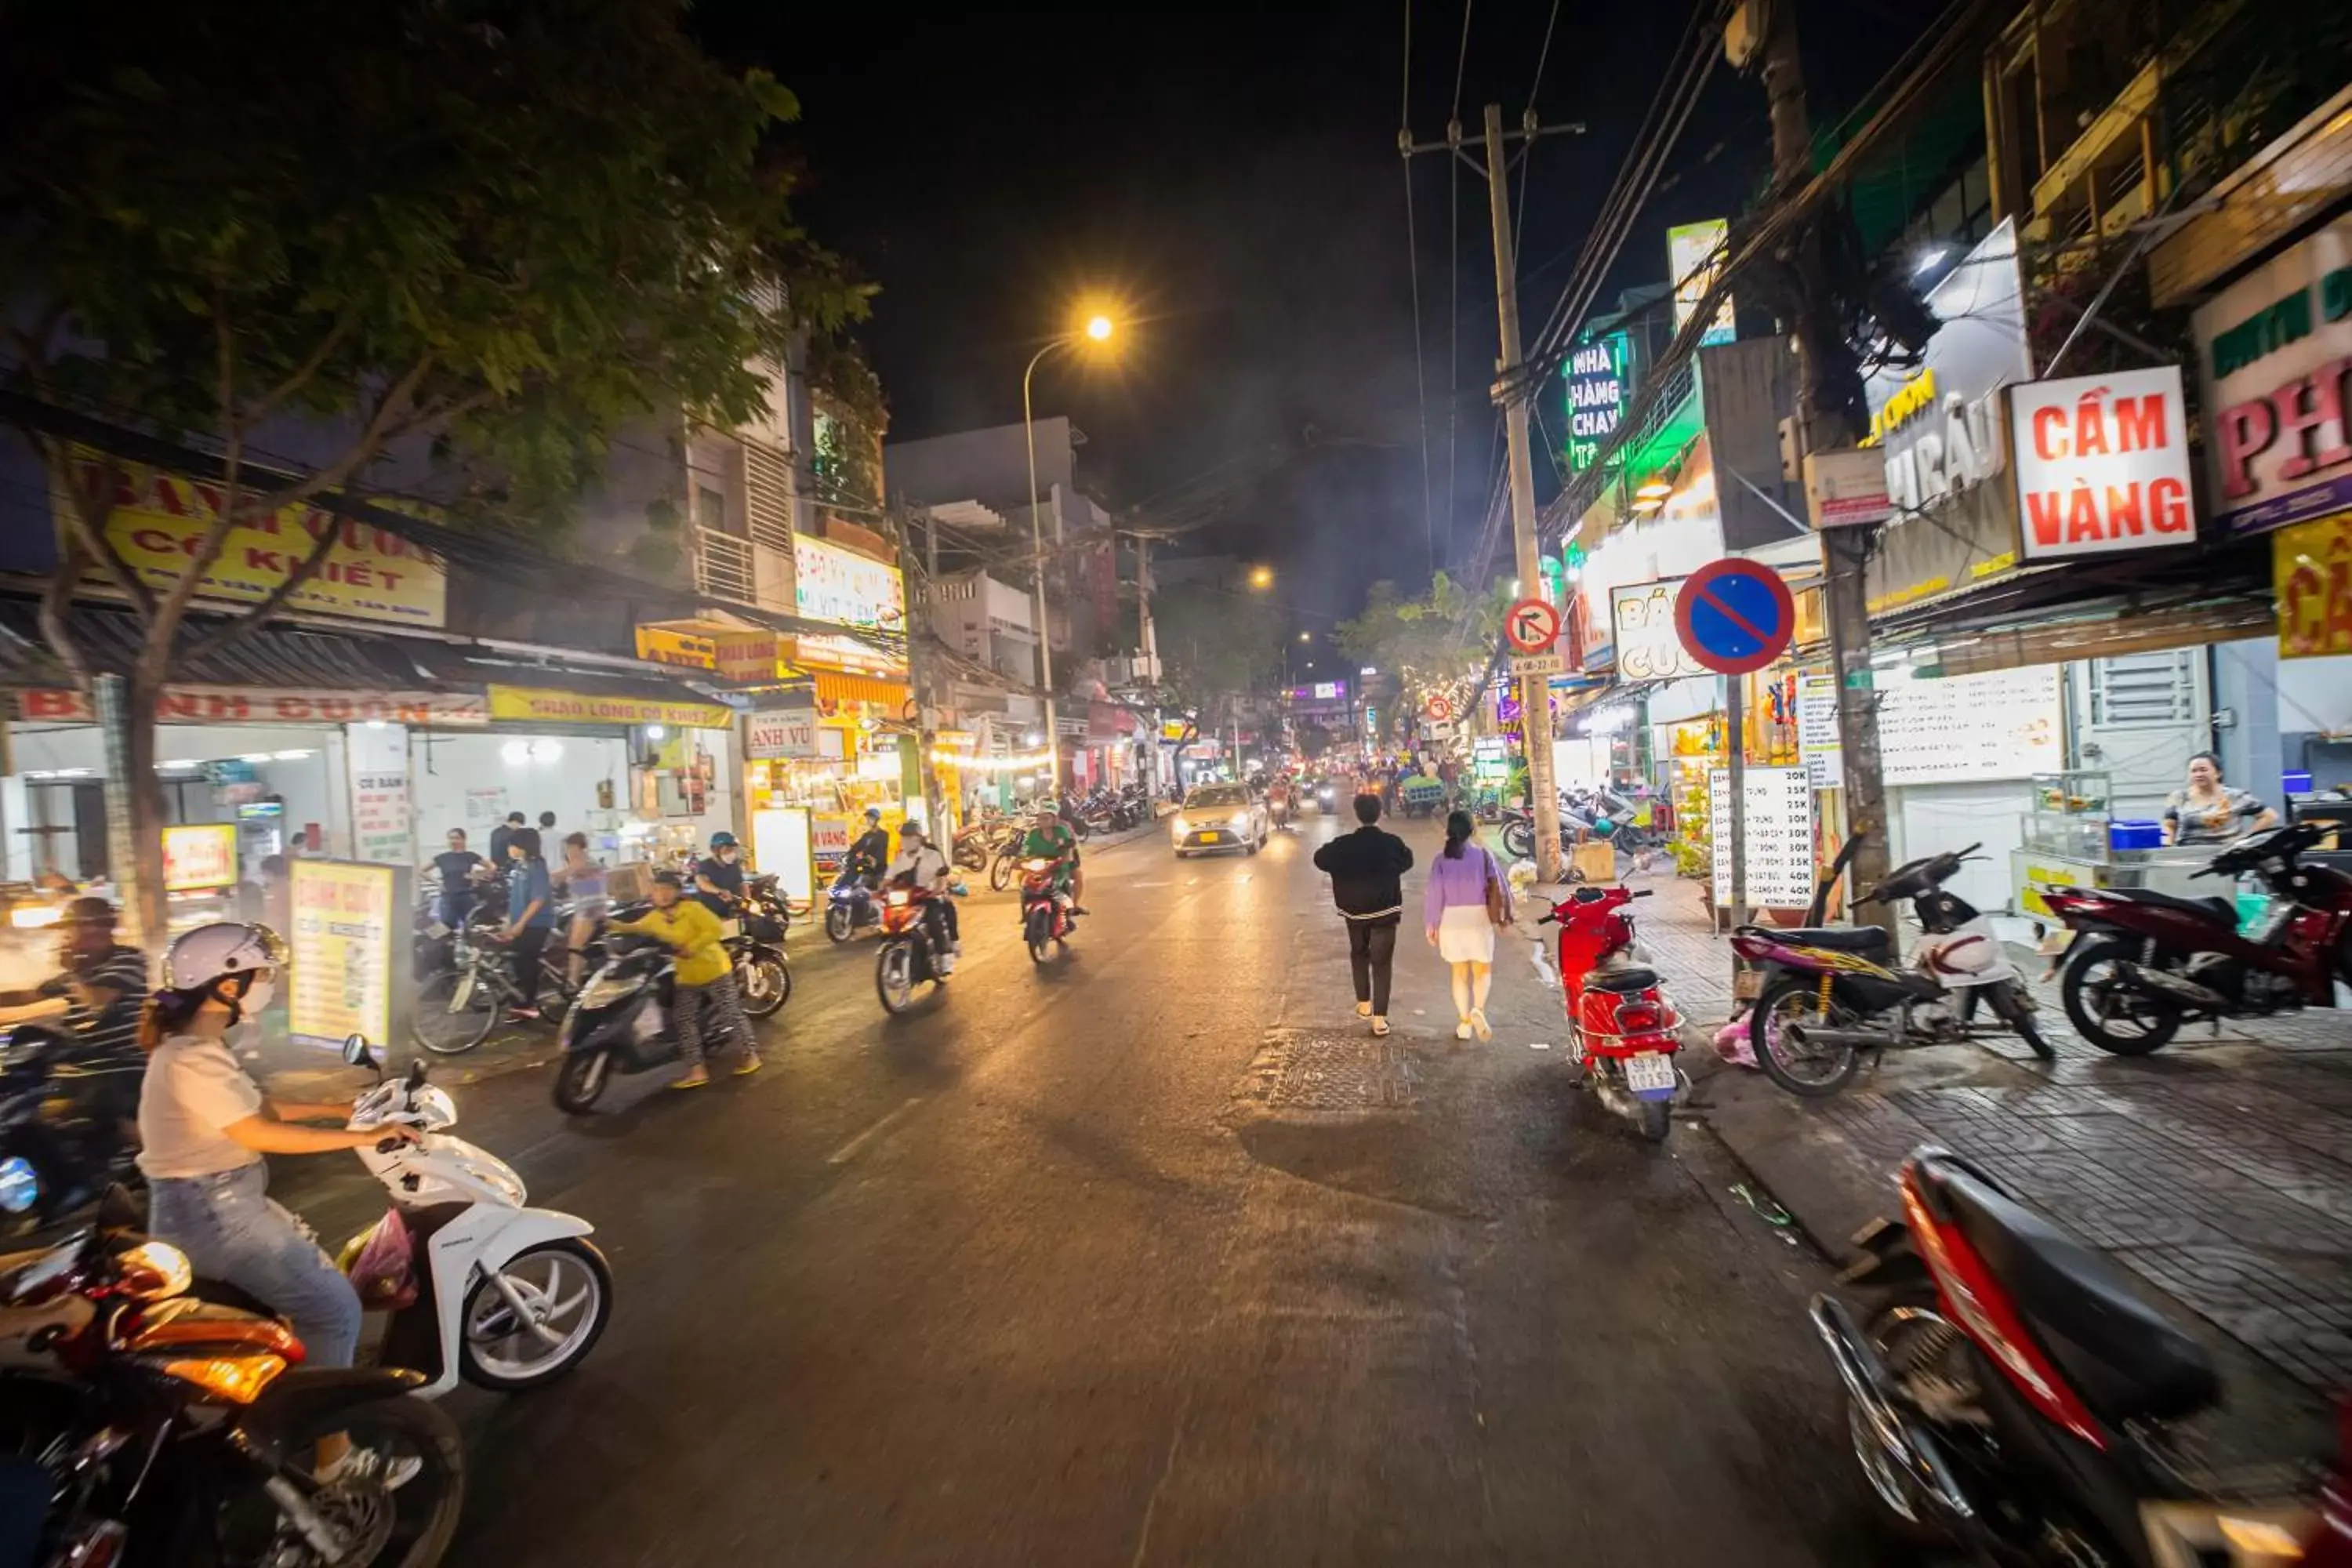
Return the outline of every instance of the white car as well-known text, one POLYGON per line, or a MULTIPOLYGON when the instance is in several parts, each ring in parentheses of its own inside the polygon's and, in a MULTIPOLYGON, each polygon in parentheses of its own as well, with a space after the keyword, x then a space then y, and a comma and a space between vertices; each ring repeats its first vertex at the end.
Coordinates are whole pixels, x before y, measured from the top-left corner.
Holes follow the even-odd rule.
POLYGON ((1219 784, 1195 787, 1171 820, 1171 843, 1177 857, 1183 859, 1197 851, 1240 849, 1255 855, 1270 838, 1271 821, 1264 802, 1242 784, 1219 784))

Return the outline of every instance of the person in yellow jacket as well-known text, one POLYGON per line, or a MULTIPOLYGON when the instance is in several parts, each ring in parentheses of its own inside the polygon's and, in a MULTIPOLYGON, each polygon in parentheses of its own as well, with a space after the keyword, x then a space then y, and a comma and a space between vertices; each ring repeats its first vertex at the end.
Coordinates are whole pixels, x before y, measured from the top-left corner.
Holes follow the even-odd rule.
POLYGON ((758 1071, 762 1064, 733 978, 731 961, 722 944, 721 921, 700 902, 684 899, 682 878, 667 870, 655 873, 651 885, 652 909, 637 919, 611 921, 611 931, 656 937, 676 951, 676 1002, 671 1021, 687 1070, 668 1086, 677 1090, 703 1087, 710 1081, 705 1064, 705 1034, 715 1033, 720 1044, 730 1038, 740 1045, 741 1058, 734 1071, 739 1076, 758 1071))

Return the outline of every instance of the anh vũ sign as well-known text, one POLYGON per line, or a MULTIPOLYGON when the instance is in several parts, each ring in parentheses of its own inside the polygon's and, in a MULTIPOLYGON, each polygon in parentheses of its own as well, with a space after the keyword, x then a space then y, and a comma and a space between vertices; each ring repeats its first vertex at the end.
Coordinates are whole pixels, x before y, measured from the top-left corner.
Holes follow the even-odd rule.
POLYGON ((2194 541, 2197 527, 2191 496, 2182 376, 2177 365, 2020 384, 2011 394, 2011 432, 2024 553, 2033 559, 2112 554, 2194 541))

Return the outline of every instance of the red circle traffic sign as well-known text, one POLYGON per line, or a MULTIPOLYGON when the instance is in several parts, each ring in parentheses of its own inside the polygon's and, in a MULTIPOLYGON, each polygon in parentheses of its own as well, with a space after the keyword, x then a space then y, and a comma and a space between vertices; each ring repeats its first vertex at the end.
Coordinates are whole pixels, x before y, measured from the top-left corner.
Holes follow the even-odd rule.
POLYGON ((1548 651, 1555 642, 1561 627, 1559 609, 1546 600, 1531 597, 1522 599, 1514 604, 1507 614, 1505 626, 1507 637, 1512 647, 1519 652, 1533 654, 1548 651))
POLYGON ((1794 635, 1794 603, 1785 582, 1773 568, 1755 561, 1727 558, 1707 563, 1686 579, 1675 599, 1675 625, 1682 646, 1705 668, 1729 676, 1748 673, 1769 667, 1787 649, 1794 635))
POLYGON ((1449 721, 1453 715, 1453 709, 1449 700, 1441 695, 1430 697, 1425 705, 1425 713, 1431 721, 1441 723, 1449 721))

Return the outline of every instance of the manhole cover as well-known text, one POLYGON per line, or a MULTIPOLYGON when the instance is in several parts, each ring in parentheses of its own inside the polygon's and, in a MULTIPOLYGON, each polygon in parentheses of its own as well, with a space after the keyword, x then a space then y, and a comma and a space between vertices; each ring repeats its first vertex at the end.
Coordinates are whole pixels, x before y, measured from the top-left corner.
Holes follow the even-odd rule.
POLYGON ((1405 1109, 1415 1100, 1415 1073, 1410 1055, 1395 1040, 1360 1036, 1280 1034, 1271 1037, 1253 1068, 1255 1096, 1270 1110, 1280 1111, 1343 1112, 1405 1109))

